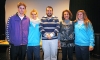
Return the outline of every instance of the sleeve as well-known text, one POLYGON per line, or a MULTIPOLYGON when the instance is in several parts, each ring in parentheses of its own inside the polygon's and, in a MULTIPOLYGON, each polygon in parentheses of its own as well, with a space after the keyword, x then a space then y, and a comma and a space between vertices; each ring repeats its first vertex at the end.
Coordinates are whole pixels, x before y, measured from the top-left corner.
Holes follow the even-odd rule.
POLYGON ((11 29, 11 18, 10 16, 7 22, 6 29, 6 38, 8 42, 10 41, 10 37, 11 29))
POLYGON ((56 28, 54 30, 55 35, 57 33, 59 33, 60 28, 60 24, 58 19, 56 19, 56 28))
POLYGON ((60 40, 60 33, 58 33, 58 40, 60 40))
POLYGON ((43 20, 41 18, 40 27, 39 29, 41 33, 44 37, 46 35, 43 25, 43 20))
POLYGON ((75 31, 74 33, 75 29, 75 22, 73 21, 72 20, 73 24, 73 33, 72 31, 73 35, 73 40, 75 40, 75 31))
POLYGON ((58 36, 58 40, 60 40, 61 31, 62 23, 63 22, 60 22, 60 26, 58 36))
POLYGON ((94 32, 92 24, 89 22, 88 27, 88 32, 87 32, 90 39, 90 46, 94 47, 94 41, 95 43, 94 38, 94 32))

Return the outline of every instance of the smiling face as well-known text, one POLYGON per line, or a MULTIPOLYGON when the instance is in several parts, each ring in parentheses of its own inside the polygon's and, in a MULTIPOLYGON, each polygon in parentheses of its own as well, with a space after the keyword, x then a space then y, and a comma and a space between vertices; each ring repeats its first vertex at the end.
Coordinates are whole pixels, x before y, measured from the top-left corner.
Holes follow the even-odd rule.
POLYGON ((62 20, 71 20, 72 18, 72 14, 70 10, 67 9, 63 11, 62 14, 62 20))
POLYGON ((35 21, 37 17, 37 12, 33 12, 32 11, 31 16, 35 21))
POLYGON ((52 8, 47 8, 46 10, 46 14, 48 17, 52 17, 53 13, 53 12, 52 8))
POLYGON ((64 12, 64 18, 65 20, 69 20, 69 13, 68 12, 64 12))
POLYGON ((83 13, 82 12, 78 12, 77 14, 77 18, 80 20, 81 20, 85 19, 83 17, 83 13))

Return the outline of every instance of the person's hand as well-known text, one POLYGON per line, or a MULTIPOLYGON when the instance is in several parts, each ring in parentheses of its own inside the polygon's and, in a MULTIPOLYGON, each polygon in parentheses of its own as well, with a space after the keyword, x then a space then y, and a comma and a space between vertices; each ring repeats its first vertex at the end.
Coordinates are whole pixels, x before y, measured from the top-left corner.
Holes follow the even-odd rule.
POLYGON ((59 39, 58 42, 58 47, 61 48, 61 44, 59 39))
POLYGON ((47 36, 48 39, 51 39, 51 37, 49 33, 47 36))
POLYGON ((89 51, 92 51, 94 49, 91 45, 89 48, 89 51))

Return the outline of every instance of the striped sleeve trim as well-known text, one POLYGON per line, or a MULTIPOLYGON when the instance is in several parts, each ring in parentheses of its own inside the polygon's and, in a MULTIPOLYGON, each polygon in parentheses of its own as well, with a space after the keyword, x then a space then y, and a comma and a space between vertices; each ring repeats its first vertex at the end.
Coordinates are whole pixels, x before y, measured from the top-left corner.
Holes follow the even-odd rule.
POLYGON ((55 29, 55 27, 44 27, 44 29, 55 29))
POLYGON ((9 33, 8 29, 9 27, 9 23, 11 16, 8 18, 6 29, 6 38, 8 41, 9 43, 10 38, 9 37, 9 33))

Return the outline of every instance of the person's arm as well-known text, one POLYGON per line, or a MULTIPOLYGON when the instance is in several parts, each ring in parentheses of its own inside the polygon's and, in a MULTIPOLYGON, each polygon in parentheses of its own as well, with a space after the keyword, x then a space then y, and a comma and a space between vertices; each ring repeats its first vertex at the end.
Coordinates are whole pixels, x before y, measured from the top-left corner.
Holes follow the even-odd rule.
POLYGON ((60 25, 58 36, 58 40, 60 40, 61 31, 62 23, 61 21, 60 23, 59 27, 60 25))
POLYGON ((57 18, 56 20, 56 29, 55 27, 54 33, 58 33, 60 28, 59 20, 57 18))
POLYGON ((58 33, 58 40, 60 40, 60 33, 58 33))
POLYGON ((94 46, 94 41, 95 43, 94 38, 94 32, 92 24, 89 22, 88 27, 88 32, 87 32, 90 39, 90 43, 89 48, 90 51, 93 50, 94 46))
POLYGON ((60 33, 58 33, 58 47, 60 48, 61 47, 60 38, 60 33))
POLYGON ((45 38, 47 34, 44 29, 43 24, 44 23, 42 19, 41 20, 40 24, 40 28, 39 28, 41 33, 45 38))
POLYGON ((60 26, 59 21, 58 19, 55 20, 56 26, 56 28, 55 26, 54 32, 50 33, 51 38, 52 37, 56 35, 55 34, 59 33, 60 26))
POLYGON ((10 41, 10 37, 11 29, 11 18, 10 16, 7 22, 6 29, 6 38, 8 42, 10 41))
POLYGON ((45 32, 44 28, 43 27, 43 21, 41 20, 40 24, 40 28, 39 28, 41 33, 44 34, 45 32))

